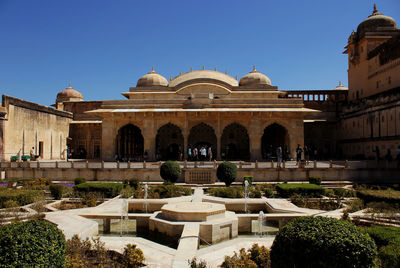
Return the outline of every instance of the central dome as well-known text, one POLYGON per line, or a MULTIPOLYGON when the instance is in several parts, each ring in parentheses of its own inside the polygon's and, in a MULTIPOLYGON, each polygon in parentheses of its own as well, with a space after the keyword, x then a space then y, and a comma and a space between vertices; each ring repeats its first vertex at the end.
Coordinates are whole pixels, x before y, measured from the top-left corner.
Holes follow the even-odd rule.
POLYGON ((252 71, 241 78, 239 84, 241 86, 254 86, 267 85, 271 86, 271 80, 265 75, 261 73, 256 70, 255 66, 254 66, 252 71))
POLYGON ((194 70, 196 71, 191 71, 180 75, 170 81, 169 85, 170 87, 174 87, 183 83, 190 81, 197 80, 195 81, 202 80, 214 80, 222 82, 231 86, 234 87, 238 86, 238 84, 237 80, 230 76, 226 74, 217 71, 209 70, 194 70))
POLYGON ((382 30, 394 30, 398 29, 396 22, 394 19, 381 13, 377 10, 376 5, 374 5, 374 9, 372 14, 366 19, 362 22, 361 22, 357 28, 357 32, 360 36, 360 34, 364 34, 366 32, 372 32, 382 30))

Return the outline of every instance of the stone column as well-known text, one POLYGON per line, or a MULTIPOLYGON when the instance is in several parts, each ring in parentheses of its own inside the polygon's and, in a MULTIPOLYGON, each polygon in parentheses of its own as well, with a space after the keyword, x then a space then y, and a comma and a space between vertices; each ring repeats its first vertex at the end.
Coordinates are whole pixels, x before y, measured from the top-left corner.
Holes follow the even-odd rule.
POLYGON ((249 135, 250 149, 250 157, 251 161, 253 161, 258 160, 258 161, 262 160, 262 156, 261 143, 262 135, 258 134, 251 134, 249 135))
POLYGON ((114 134, 116 132, 113 121, 109 119, 104 118, 102 124, 102 160, 105 161, 113 161, 115 153, 115 145, 114 147, 115 142, 115 138, 116 138, 114 134))
POLYGON ((149 161, 153 161, 155 160, 156 148, 155 149, 156 143, 156 137, 157 133, 154 129, 154 122, 153 118, 150 119, 145 121, 143 125, 143 130, 142 134, 144 139, 144 151, 148 153, 148 157, 147 160, 149 161))
POLYGON ((6 159, 4 152, 5 151, 4 144, 4 124, 5 126, 4 122, 5 122, 3 118, 0 117, 0 161, 2 161, 6 159))
POLYGON ((216 158, 219 162, 221 159, 221 136, 223 135, 217 135, 217 158, 216 158))

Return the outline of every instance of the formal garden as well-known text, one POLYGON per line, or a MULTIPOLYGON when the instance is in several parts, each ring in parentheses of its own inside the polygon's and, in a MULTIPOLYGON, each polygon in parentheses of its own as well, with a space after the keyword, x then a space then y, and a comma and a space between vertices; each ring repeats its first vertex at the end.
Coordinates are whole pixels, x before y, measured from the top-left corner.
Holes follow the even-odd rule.
MULTIPOLYGON (((290 183, 268 183, 254 182, 252 176, 237 179, 237 166, 228 162, 221 163, 217 170, 217 177, 221 183, 214 185, 198 185, 194 187, 176 183, 182 174, 178 164, 174 162, 166 162, 160 168, 160 175, 164 180, 163 184, 147 183, 145 178, 131 178, 120 182, 88 181, 83 178, 76 178, 71 182, 54 182, 49 179, 23 179, 2 181, 0 188, 0 219, 3 226, 0 229, 0 266, 18 267, 23 266, 82 267, 139 267, 145 264, 145 255, 136 244, 127 244, 122 251, 109 250, 100 236, 84 238, 74 236, 66 239, 63 233, 53 224, 45 220, 47 214, 53 211, 70 211, 76 209, 94 208, 113 200, 158 200, 167 200, 177 198, 191 198, 194 194, 194 189, 201 187, 207 201, 225 202, 239 202, 274 200, 285 200, 297 208, 320 211, 313 216, 296 217, 287 222, 275 235, 271 248, 255 243, 250 248, 244 248, 225 258, 220 267, 400 267, 400 185, 356 184, 341 186, 324 185, 324 178, 310 177, 308 182, 290 183), (332 212, 323 217, 317 215, 332 212)), ((189 267, 209 267, 207 261, 196 257, 188 260, 189 267)), ((236 213, 257 213, 251 209, 247 211, 237 210, 236 213)))

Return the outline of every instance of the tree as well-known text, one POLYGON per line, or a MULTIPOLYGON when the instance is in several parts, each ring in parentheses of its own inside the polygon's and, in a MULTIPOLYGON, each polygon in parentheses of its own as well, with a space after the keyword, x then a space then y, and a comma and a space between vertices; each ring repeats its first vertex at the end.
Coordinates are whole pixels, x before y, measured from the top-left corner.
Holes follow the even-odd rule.
POLYGON ((9 225, 0 228, 0 267, 65 267, 66 253, 65 236, 54 224, 41 220, 32 220, 30 221, 13 223, 9 225))
POLYGON ((237 176, 237 167, 234 163, 226 161, 225 161, 218 166, 217 171, 217 176, 219 180, 225 183, 228 187, 230 186, 232 182, 234 182, 237 176))
POLYGON ((160 170, 160 175, 166 182, 175 183, 181 176, 182 171, 179 165, 176 161, 167 161, 161 165, 160 170))
POLYGON ((284 226, 281 231, 277 234, 271 249, 271 259, 272 267, 278 267, 282 268, 289 267, 294 267, 299 268, 306 267, 339 268, 350 267, 374 267, 377 254, 375 243, 369 236, 361 231, 353 224, 347 221, 324 217, 303 217, 294 219, 284 226))

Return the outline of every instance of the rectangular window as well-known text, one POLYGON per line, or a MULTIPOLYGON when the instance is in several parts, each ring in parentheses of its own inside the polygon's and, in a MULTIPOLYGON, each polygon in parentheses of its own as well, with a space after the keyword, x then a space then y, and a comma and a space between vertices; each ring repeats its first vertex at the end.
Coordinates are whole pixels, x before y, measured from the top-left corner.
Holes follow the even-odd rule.
POLYGON ((43 141, 39 141, 39 158, 40 156, 43 160, 44 150, 44 143, 43 141))

